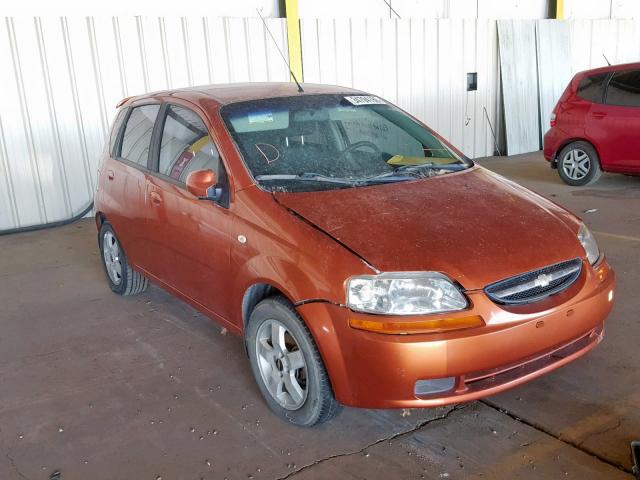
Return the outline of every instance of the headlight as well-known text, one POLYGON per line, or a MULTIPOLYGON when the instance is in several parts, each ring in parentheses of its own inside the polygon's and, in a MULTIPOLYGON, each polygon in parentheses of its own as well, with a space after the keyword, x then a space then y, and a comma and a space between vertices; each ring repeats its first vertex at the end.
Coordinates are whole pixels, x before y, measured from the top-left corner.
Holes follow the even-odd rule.
POLYGON ((585 251, 588 261, 593 265, 598 259, 600 255, 599 249, 596 241, 592 234, 587 227, 583 224, 581 224, 577 237, 585 251))
POLYGON ((436 272, 399 272, 355 277, 349 279, 347 286, 347 302, 349 307, 356 311, 379 314, 402 315, 417 315, 462 310, 468 306, 467 300, 454 284, 445 276, 436 272))

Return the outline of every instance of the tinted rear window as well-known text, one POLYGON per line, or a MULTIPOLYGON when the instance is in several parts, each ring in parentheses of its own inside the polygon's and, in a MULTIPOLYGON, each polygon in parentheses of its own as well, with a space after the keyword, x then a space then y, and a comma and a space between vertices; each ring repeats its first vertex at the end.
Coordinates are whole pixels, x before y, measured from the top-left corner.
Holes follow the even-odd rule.
POLYGON ((126 125, 122 141, 121 154, 122 158, 146 167, 148 160, 151 139, 154 125, 160 106, 158 105, 146 105, 133 108, 126 125))
POLYGON ((609 73, 602 73, 599 74, 587 76, 582 79, 578 87, 577 92, 578 96, 585 100, 597 103, 602 103, 604 83, 609 73))
POLYGON ((610 81, 607 90, 606 104, 635 107, 640 107, 640 70, 615 72, 610 81))

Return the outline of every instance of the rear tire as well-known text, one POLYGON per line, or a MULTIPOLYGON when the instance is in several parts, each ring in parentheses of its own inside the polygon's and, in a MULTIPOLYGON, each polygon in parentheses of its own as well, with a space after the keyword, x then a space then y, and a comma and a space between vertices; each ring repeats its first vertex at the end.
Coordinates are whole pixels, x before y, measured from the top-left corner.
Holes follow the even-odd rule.
POLYGON ((262 301, 252 310, 245 337, 246 346, 253 374, 260 390, 267 404, 274 413, 284 420, 299 426, 310 427, 328 421, 340 411, 340 404, 334 397, 327 372, 311 334, 291 303, 282 296, 273 296, 262 301))
POLYGON ((102 262, 108 282, 112 291, 120 295, 128 296, 138 294, 144 292, 148 286, 148 279, 136 271, 132 269, 111 225, 105 221, 102 225, 99 232, 99 244, 102 262))
POLYGON ((557 168, 560 178, 566 183, 573 186, 582 186, 592 184, 598 180, 602 174, 599 158, 595 150, 592 145, 584 141, 577 141, 569 144, 560 151, 557 162, 557 168))

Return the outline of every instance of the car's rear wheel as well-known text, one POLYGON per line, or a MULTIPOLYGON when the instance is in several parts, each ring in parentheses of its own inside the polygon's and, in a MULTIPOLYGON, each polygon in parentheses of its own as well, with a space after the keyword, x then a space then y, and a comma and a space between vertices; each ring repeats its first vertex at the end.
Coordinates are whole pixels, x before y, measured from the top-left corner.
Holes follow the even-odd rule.
POLYGON ((594 183, 599 179, 602 173, 598 156, 593 146, 586 142, 582 141, 577 141, 569 144, 562 149, 558 157, 557 167, 559 175, 564 182, 573 186, 582 186, 594 183))
POLYGON ((284 420, 297 425, 308 427, 327 421, 338 412, 340 406, 333 394, 327 373, 319 353, 312 337, 291 303, 281 296, 274 296, 264 300, 257 305, 251 314, 245 337, 246 345, 253 373, 260 390, 271 410, 284 420))
POLYGON ((132 269, 111 225, 107 222, 103 222, 99 232, 99 243, 102 261, 108 281, 112 290, 116 293, 122 295, 133 295, 144 292, 148 285, 148 279, 138 272, 132 269))

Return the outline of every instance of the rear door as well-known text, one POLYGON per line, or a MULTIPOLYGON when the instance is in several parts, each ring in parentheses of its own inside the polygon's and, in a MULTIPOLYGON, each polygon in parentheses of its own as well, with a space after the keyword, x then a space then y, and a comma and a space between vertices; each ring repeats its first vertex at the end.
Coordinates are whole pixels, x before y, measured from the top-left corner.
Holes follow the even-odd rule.
POLYGON ((145 200, 145 186, 149 163, 150 146, 155 122, 160 108, 160 104, 133 106, 127 113, 121 137, 114 148, 115 161, 110 161, 105 165, 107 181, 109 208, 108 220, 113 226, 130 263, 135 266, 147 270, 151 254, 145 245, 144 219, 146 215, 145 200))
POLYGON ((604 103, 592 105, 587 124, 587 137, 593 139, 600 156, 601 162, 605 170, 631 172, 640 171, 640 70, 627 70, 613 72, 608 81, 604 95, 604 103))
POLYGON ((202 118, 194 111, 182 105, 164 105, 158 126, 155 156, 152 175, 148 177, 146 188, 149 204, 147 220, 149 237, 155 253, 152 268, 164 283, 221 317, 229 318, 223 304, 230 292, 229 267, 231 242, 229 238, 230 212, 228 208, 229 188, 225 169, 218 150, 202 118), (211 169, 217 174, 218 184, 223 190, 223 198, 218 202, 200 200, 187 191, 185 182, 190 173, 202 169, 211 169))

